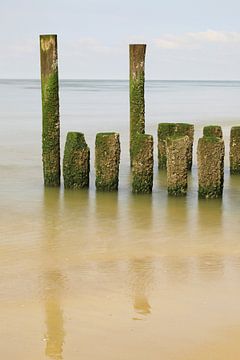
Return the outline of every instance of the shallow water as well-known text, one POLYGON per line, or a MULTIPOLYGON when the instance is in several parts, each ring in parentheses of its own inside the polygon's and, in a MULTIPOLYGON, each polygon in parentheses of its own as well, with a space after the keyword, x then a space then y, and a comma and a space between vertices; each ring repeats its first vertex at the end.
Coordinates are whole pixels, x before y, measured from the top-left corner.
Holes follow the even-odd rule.
MULTIPOLYGON (((166 173, 155 170, 153 195, 131 195, 128 152, 128 101, 127 82, 107 81, 66 81, 61 84, 62 145, 68 130, 84 131, 92 152, 91 185, 89 191, 70 191, 43 188, 41 166, 41 116, 39 83, 35 81, 6 81, 0 81, 0 213, 0 310, 1 316, 0 339, 0 355, 5 360, 79 359, 130 360, 134 359, 195 360, 237 360, 240 356, 240 316, 239 307, 240 285, 240 246, 239 242, 240 176, 230 177, 226 155, 224 200, 198 201, 196 161, 189 182, 188 197, 179 199, 168 198, 166 191, 166 173), (122 150, 119 193, 95 193, 94 187, 93 154, 95 133, 102 130, 120 130, 122 150)), ((147 131, 156 135, 157 123, 161 121, 192 121, 196 127, 195 148, 203 124, 219 123, 223 126, 227 155, 230 126, 240 123, 240 82, 149 82, 146 89, 147 131)))

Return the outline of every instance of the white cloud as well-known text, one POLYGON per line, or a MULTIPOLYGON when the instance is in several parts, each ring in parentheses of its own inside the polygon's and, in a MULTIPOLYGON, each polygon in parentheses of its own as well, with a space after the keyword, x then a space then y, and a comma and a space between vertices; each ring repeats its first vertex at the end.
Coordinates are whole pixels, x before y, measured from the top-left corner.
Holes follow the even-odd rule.
POLYGON ((240 43, 240 33, 236 32, 229 32, 210 30, 203 32, 189 32, 179 36, 167 34, 160 37, 154 40, 154 43, 157 47, 165 49, 171 49, 192 48, 198 48, 205 44, 213 43, 218 44, 220 43, 225 44, 240 43))

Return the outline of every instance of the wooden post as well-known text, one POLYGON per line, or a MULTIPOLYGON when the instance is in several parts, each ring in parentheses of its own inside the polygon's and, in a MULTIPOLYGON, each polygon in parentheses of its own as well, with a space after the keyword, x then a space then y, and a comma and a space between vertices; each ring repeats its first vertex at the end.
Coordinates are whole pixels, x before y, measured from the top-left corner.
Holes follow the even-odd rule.
POLYGON ((194 126, 193 124, 183 123, 176 123, 176 134, 179 136, 188 136, 189 142, 188 140, 187 159, 187 166, 189 172, 192 168, 192 158, 193 158, 192 154, 194 137, 194 126))
POLYGON ((240 126, 235 126, 231 128, 230 141, 230 173, 233 174, 240 174, 240 126))
POLYGON ((204 136, 199 139, 197 152, 198 162, 198 177, 199 187, 198 192, 200 198, 217 198, 222 196, 223 189, 224 175, 224 153, 225 155, 224 141, 219 137, 213 135, 211 136, 204 136))
POLYGON ((189 140, 189 143, 187 152, 187 156, 188 170, 191 170, 192 166, 192 154, 194 135, 194 126, 193 124, 183 123, 159 123, 158 126, 158 168, 161 169, 166 169, 167 167, 166 143, 167 138, 174 136, 188 136, 189 140))
POLYGON ((187 191, 188 177, 188 158, 189 140, 189 136, 174 136, 166 140, 167 160, 167 181, 168 193, 169 195, 178 196, 186 195, 187 191))
POLYGON ((90 151, 85 141, 84 134, 77 132, 68 132, 65 145, 63 165, 64 188, 77 189, 85 188, 89 186, 89 180, 90 158, 90 151))
POLYGON ((151 193, 153 185, 153 136, 145 134, 138 134, 134 142, 132 150, 133 151, 132 174, 132 193, 151 193))
POLYGON ((41 70, 42 107, 42 156, 43 166, 44 182, 45 186, 60 186, 60 130, 59 107, 59 101, 58 68, 57 45, 57 35, 40 35, 40 48, 41 70))
POLYGON ((119 134, 115 133, 99 133, 96 135, 95 148, 95 161, 96 179, 95 183, 96 187, 96 190, 105 191, 114 191, 118 189, 119 175, 120 153, 120 145, 119 134))
POLYGON ((145 72, 145 62, 146 44, 130 44, 129 47, 130 73, 130 130, 130 161, 132 166, 133 156, 132 150, 134 141, 137 135, 145 133, 145 105, 144 94, 145 72))

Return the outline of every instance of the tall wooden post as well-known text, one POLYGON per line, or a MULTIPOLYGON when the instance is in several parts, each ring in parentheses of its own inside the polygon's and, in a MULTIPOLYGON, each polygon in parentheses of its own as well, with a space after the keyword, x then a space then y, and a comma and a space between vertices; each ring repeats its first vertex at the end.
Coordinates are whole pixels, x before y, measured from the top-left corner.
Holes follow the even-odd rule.
POLYGON ((43 166, 44 182, 45 186, 60 186, 60 130, 59 107, 59 100, 58 69, 57 44, 57 35, 40 35, 40 47, 41 69, 42 108, 42 156, 43 166))
POLYGON ((145 106, 144 93, 145 71, 145 62, 146 44, 130 44, 129 47, 130 73, 130 130, 130 159, 131 165, 133 158, 133 146, 134 140, 138 134, 145 134, 145 106))

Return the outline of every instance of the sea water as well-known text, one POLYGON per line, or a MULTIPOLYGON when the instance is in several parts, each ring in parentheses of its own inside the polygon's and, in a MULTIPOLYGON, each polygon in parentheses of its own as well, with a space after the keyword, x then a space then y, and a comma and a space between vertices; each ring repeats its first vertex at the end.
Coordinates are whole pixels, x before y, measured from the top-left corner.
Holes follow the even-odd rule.
POLYGON ((237 360, 240 356, 240 315, 239 308, 240 286, 240 176, 229 176, 229 138, 231 125, 240 125, 240 82, 190 81, 146 81, 146 132, 154 135, 155 150, 154 186, 152 195, 132 195, 129 162, 129 106, 128 81, 90 80, 64 80, 60 84, 61 140, 62 154, 67 131, 79 131, 84 133, 91 150, 91 174, 89 191, 67 191, 43 187, 41 156, 41 99, 40 82, 36 80, 0 80, 0 321, 0 358, 6 360, 20 359, 29 360, 55 359, 132 360, 158 359, 171 360, 237 360), (167 196, 166 172, 157 170, 157 123, 168 122, 189 122, 195 124, 194 159, 193 170, 189 178, 189 190, 186 198, 171 198, 167 196), (196 147, 203 125, 216 124, 223 127, 226 152, 223 200, 199 201, 197 195, 196 147), (121 156, 119 193, 96 193, 94 183, 94 144, 96 132, 118 131, 121 139, 121 156))

